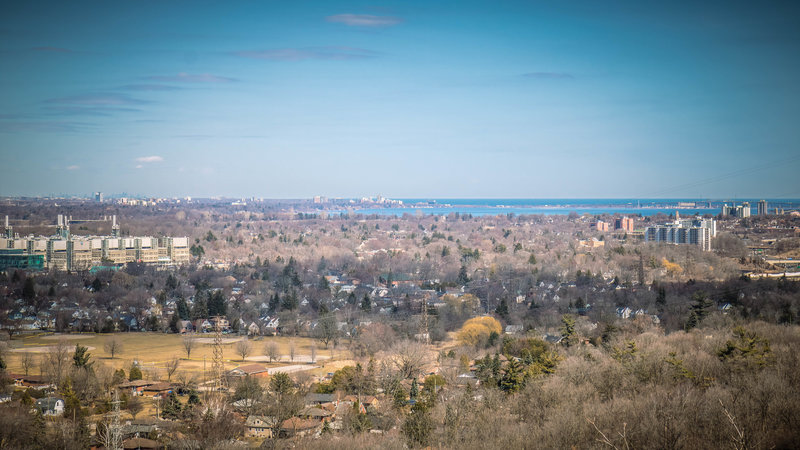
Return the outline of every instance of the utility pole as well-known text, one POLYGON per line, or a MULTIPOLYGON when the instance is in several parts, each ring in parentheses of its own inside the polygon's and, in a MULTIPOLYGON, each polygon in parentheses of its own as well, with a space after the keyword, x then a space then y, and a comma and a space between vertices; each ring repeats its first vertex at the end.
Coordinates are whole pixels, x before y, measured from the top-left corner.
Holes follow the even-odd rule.
POLYGON ((428 308, 427 297, 423 297, 422 302, 423 327, 422 331, 422 335, 424 339, 426 345, 430 344, 429 328, 428 321, 428 308))
POLYGON ((213 359, 212 366, 213 376, 215 377, 214 386, 214 391, 219 392, 224 386, 224 365, 223 358, 222 337, 221 316, 214 317, 215 323, 215 334, 213 348, 213 359))

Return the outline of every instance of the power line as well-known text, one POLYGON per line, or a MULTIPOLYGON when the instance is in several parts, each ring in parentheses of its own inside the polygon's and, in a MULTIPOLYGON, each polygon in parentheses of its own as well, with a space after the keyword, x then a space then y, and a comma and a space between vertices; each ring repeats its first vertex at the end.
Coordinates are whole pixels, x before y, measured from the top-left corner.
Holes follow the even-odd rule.
POLYGON ((681 191, 714 183, 720 181, 758 171, 795 162, 800 160, 800 156, 795 156, 782 159, 756 166, 748 167, 700 180, 672 186, 668 188, 648 193, 644 196, 657 196, 678 191, 681 191))

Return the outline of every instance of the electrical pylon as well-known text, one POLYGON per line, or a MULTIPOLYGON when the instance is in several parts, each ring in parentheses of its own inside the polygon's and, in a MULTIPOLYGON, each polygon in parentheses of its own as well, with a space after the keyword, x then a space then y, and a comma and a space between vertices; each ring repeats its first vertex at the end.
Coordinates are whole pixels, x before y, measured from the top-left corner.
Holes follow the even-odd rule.
POLYGON ((214 384, 214 391, 218 392, 225 387, 223 354, 221 318, 220 316, 214 317, 215 325, 215 332, 213 348, 212 373, 215 379, 214 384))

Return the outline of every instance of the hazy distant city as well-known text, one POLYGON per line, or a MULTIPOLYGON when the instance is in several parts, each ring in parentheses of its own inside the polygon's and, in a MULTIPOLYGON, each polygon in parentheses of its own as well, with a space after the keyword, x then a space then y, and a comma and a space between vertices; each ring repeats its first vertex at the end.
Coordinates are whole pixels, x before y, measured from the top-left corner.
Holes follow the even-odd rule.
POLYGON ((101 1, 9 3, 0 19, 0 449, 312 449, 796 448, 800 438, 800 176, 799 129, 800 4, 740 2, 467 2, 105 2, 101 1))

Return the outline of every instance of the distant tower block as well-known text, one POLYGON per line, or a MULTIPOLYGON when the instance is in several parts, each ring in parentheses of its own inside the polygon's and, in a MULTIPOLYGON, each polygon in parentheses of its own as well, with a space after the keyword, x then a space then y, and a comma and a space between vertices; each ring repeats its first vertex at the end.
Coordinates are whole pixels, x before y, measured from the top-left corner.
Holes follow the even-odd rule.
POLYGON ((13 231, 13 227, 10 226, 9 221, 9 217, 7 214, 5 217, 5 227, 4 229, 6 238, 8 239, 12 239, 14 238, 13 231))
POLYGON ((768 213, 768 202, 765 200, 760 200, 757 204, 757 214, 760 216, 767 215, 768 213))
POLYGON ((117 239, 120 235, 120 228, 116 220, 116 215, 112 215, 112 236, 117 239))

